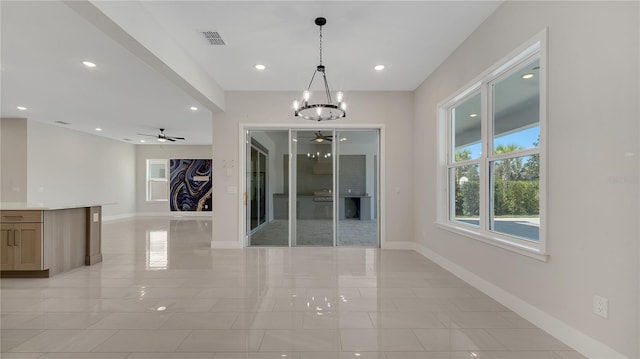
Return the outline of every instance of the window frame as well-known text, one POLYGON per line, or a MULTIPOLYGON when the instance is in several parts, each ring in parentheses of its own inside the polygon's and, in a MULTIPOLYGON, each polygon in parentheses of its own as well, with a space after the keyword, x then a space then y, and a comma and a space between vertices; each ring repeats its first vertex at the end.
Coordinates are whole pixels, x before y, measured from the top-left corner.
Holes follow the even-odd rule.
POLYGON ((146 159, 146 179, 145 183, 146 187, 146 202, 169 202, 169 190, 168 186, 169 180, 168 181, 169 167, 169 159, 146 159), (152 183, 156 183, 158 182, 162 182, 166 183, 167 190, 166 193, 166 198, 162 199, 152 199, 151 197, 152 193, 151 189, 152 183), (156 177, 151 177, 151 164, 159 164, 160 162, 164 162, 164 178, 156 177))
POLYGON ((547 142, 547 29, 544 29, 485 71, 475 79, 438 105, 438 133, 439 137, 438 172, 438 213, 437 224, 440 228, 542 261, 548 261, 546 208, 547 198, 546 152, 547 142), (491 163, 500 160, 535 155, 539 155, 539 210, 540 224, 538 241, 530 240, 500 232, 489 229, 489 223, 493 216, 493 186, 491 180, 491 163), (535 59, 539 59, 539 118, 540 138, 538 147, 524 149, 497 155, 493 153, 494 144, 493 123, 493 85, 517 71, 535 59), (478 93, 481 93, 481 157, 474 159, 456 162, 455 157, 452 109, 478 93), (480 207, 479 216, 479 226, 468 224, 455 219, 455 189, 451 181, 451 173, 458 167, 479 164, 480 207))

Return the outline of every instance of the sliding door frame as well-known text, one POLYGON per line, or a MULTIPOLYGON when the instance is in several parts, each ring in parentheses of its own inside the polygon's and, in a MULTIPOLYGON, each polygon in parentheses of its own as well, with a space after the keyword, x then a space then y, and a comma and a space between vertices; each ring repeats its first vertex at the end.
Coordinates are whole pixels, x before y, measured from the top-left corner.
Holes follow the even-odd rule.
MULTIPOLYGON (((354 130, 379 130, 378 142, 378 170, 377 177, 378 183, 376 199, 377 203, 379 224, 378 231, 378 248, 384 248, 386 241, 386 185, 385 126, 381 124, 340 124, 332 122, 326 124, 317 122, 289 124, 276 124, 268 125, 257 123, 239 123, 239 138, 238 143, 239 149, 238 164, 237 168, 239 181, 238 186, 238 215, 239 221, 238 225, 239 241, 242 247, 249 247, 248 238, 246 231, 247 225, 246 211, 248 205, 247 196, 247 181, 246 177, 247 143, 249 131, 289 131, 289 169, 293 160, 294 143, 291 139, 291 131, 302 130, 312 130, 319 129, 327 131, 354 130)), ((292 228, 291 221, 295 221, 295 208, 289 208, 289 247, 291 247, 292 228)), ((334 205, 334 249, 336 236, 335 230, 336 222, 335 213, 338 207, 334 205)), ((292 171, 289 171, 289 194, 292 190, 292 171)), ((334 172, 337 161, 334 161, 334 172)), ((334 186, 336 181, 334 177, 334 186)))

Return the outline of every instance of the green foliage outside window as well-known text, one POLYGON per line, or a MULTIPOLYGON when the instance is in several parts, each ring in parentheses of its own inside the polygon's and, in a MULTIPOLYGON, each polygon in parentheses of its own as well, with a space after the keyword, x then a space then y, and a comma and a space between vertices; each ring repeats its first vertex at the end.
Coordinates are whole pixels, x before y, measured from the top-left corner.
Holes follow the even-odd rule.
MULTIPOLYGON (((514 215, 531 216, 539 214, 539 155, 535 154, 530 156, 509 158, 494 162, 493 175, 493 214, 497 216, 504 215, 514 215)), ((456 202, 456 216, 478 216, 480 211, 479 206, 479 176, 476 166, 461 166, 456 169, 456 202)), ((512 152, 521 149, 515 145, 497 147, 494 154, 502 154, 512 152)), ((455 153, 456 162, 470 159, 470 154, 468 150, 463 150, 455 153)))

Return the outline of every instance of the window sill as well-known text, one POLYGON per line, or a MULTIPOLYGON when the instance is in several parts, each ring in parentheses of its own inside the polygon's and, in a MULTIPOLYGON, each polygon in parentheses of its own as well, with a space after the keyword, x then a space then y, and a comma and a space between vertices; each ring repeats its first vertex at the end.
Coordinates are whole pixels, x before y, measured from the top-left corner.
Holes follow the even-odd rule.
POLYGON ((454 233, 497 247, 531 258, 544 262, 547 262, 549 258, 548 254, 540 252, 538 248, 525 246, 510 242, 509 241, 498 237, 485 234, 472 228, 465 228, 447 223, 437 222, 436 225, 440 228, 448 231, 454 233))

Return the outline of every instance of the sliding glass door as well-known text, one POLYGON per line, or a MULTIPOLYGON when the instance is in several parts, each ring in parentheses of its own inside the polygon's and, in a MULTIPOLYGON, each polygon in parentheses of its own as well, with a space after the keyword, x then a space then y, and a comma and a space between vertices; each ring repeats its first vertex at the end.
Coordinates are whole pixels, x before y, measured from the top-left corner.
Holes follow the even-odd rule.
POLYGON ((379 242, 378 229, 378 175, 378 130, 341 130, 336 132, 336 138, 337 184, 336 188, 337 218, 337 246, 356 246, 377 247, 379 242))
POLYGON ((247 130, 246 151, 247 170, 246 181, 246 200, 247 244, 253 246, 358 246, 379 247, 378 189, 379 129, 288 129, 284 130, 247 130))
POLYGON ((292 239, 292 246, 334 246, 334 177, 333 130, 299 130, 292 132, 296 155, 291 168, 295 178, 295 202, 293 203, 296 208, 295 229, 292 239))
POLYGON ((288 246, 288 191, 282 180, 285 166, 288 166, 288 130, 268 131, 260 130, 246 132, 246 185, 245 194, 246 230, 247 244, 254 246, 288 246))

